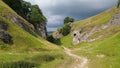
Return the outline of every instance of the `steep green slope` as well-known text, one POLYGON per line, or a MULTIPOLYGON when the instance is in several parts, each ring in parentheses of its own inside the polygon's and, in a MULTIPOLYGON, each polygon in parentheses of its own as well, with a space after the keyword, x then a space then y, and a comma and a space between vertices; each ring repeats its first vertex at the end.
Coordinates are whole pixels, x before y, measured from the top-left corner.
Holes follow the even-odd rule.
POLYGON ((0 1, 0 21, 1 21, 7 24, 8 25, 8 29, 7 32, 12 36, 13 40, 13 44, 9 45, 11 44, 6 44, 0 40, 0 68, 21 68, 19 67, 26 68, 31 68, 35 67, 40 68, 56 68, 56 66, 59 66, 63 61, 64 63, 64 58, 66 58, 66 56, 61 48, 60 48, 53 44, 48 42, 40 37, 31 30, 30 29, 31 34, 28 32, 27 32, 18 25, 18 24, 11 20, 6 17, 8 16, 12 16, 13 18, 15 17, 19 18, 25 22, 22 22, 22 23, 27 25, 27 27, 32 28, 32 26, 26 21, 21 17, 18 15, 1 0, 0 1))
MULTIPOLYGON (((61 41, 62 45, 63 45, 72 49, 73 51, 73 53, 77 54, 83 57, 85 57, 89 60, 87 66, 87 67, 92 68, 120 68, 120 41, 119 43, 120 39, 120 26, 115 26, 114 28, 111 26, 107 28, 97 32, 91 35, 89 38, 94 38, 99 36, 103 36, 102 37, 94 41, 90 42, 82 42, 75 46, 72 45, 72 37, 71 35, 72 33, 67 36, 62 38, 61 41)), ((117 8, 114 8, 110 9, 95 16, 89 18, 72 24, 73 26, 73 30, 83 28, 85 30, 89 30, 89 29, 94 27, 96 26, 100 26, 105 24, 109 22, 109 20, 113 19, 115 14, 118 14, 119 12, 117 8)), ((114 22, 113 26, 115 24, 114 22)))
MULTIPOLYGON (((83 29, 84 31, 89 30, 90 30, 96 26, 101 26, 105 24, 117 13, 118 9, 117 8, 113 8, 108 10, 107 10, 97 15, 91 17, 84 20, 79 21, 72 24, 73 27, 71 32, 74 30, 79 29, 83 29)), ((120 31, 116 29, 118 28, 114 29, 108 28, 106 29, 105 29, 101 31, 99 31, 93 34, 89 37, 91 39, 97 37, 101 35, 107 36, 110 35, 106 32, 110 32, 111 30, 114 32, 109 33, 112 34, 113 33, 114 35, 115 31, 120 31)), ((71 34, 67 36, 62 38, 61 41, 62 45, 68 46, 69 47, 73 47, 72 44, 72 34, 71 36, 72 32, 71 34)))
MULTIPOLYGON (((24 47, 28 49, 30 48, 28 47, 35 48, 39 48, 37 49, 42 48, 40 49, 45 48, 52 49, 56 48, 55 49, 58 47, 54 45, 49 43, 38 36, 37 37, 37 33, 35 38, 35 36, 33 36, 18 26, 17 24, 10 20, 5 17, 11 15, 16 17, 17 16, 24 20, 24 19, 19 16, 11 9, 4 3, 1 1, 0 2, 0 10, 3 10, 1 11, 0 12, 0 16, 1 14, 0 19, 0 20, 8 24, 8 31, 13 37, 13 42, 14 42, 13 46, 19 48, 23 48, 24 47), (44 41, 45 41, 45 43, 41 42, 44 41), (45 44, 48 43, 48 45, 45 44), (49 48, 52 47, 54 48, 49 48)), ((25 23, 30 27, 28 22, 26 21, 27 22, 23 22, 25 23)), ((1 45, 6 45, 8 44, 4 44, 4 43, 1 45)))
POLYGON ((120 41, 119 43, 120 37, 120 32, 119 32, 114 35, 112 35, 104 39, 98 40, 100 41, 96 41, 89 43, 83 43, 78 45, 81 47, 73 49, 74 50, 73 52, 81 56, 87 57, 90 61, 89 62, 88 67, 91 68, 110 68, 110 67, 114 68, 118 68, 120 67, 119 63, 120 65, 120 41))

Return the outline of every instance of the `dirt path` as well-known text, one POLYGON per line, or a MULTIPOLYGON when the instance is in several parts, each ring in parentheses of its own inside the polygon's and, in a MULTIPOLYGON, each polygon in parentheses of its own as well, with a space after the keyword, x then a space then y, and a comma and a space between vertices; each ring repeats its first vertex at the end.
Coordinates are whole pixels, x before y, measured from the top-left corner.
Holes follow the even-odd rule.
POLYGON ((63 47, 66 54, 76 59, 76 61, 74 65, 72 65, 73 67, 71 68, 89 68, 87 67, 88 61, 88 59, 84 57, 82 57, 72 53, 71 50, 65 47, 63 47))

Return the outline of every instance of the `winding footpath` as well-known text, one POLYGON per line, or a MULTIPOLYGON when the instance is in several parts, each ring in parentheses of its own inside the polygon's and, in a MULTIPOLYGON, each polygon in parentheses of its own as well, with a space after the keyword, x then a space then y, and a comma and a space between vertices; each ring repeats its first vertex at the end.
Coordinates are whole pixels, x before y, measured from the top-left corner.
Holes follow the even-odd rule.
POLYGON ((66 54, 76 59, 76 61, 75 66, 74 64, 72 68, 89 68, 87 67, 88 61, 88 59, 84 57, 82 57, 72 53, 71 50, 65 47, 63 47, 66 54), (78 62, 78 63, 77 64, 77 62, 78 62))

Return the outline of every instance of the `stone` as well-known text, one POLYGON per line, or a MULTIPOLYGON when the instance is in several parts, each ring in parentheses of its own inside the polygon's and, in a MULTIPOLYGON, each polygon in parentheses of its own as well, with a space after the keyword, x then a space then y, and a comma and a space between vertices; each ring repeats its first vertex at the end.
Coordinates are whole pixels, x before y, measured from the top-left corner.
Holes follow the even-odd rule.
POLYGON ((46 27, 46 23, 38 23, 40 24, 35 24, 34 27, 35 28, 34 31, 40 36, 45 39, 47 39, 47 32, 46 27))
MULTIPOLYGON (((94 38, 91 38, 89 37, 97 32, 99 32, 105 29, 109 28, 113 28, 120 27, 120 11, 119 9, 118 13, 117 13, 106 23, 101 25, 97 25, 92 27, 85 27, 75 30, 74 29, 72 35, 73 39, 72 44, 75 45, 79 44, 81 42, 92 42, 103 37, 103 35, 100 35, 94 38)), ((89 24, 88 22, 87 26, 89 24)), ((108 33, 109 33, 109 32, 108 31, 108 33)))
POLYGON ((33 24, 29 23, 22 18, 21 18, 17 16, 15 16, 11 14, 12 15, 8 15, 4 17, 6 18, 19 26, 23 29, 31 34, 31 32, 35 32, 36 33, 40 36, 45 39, 47 39, 47 32, 46 27, 46 23, 42 22, 36 25, 31 25, 33 24))
POLYGON ((79 30, 75 30, 75 32, 74 30, 72 35, 73 39, 73 43, 72 41, 73 45, 79 44, 77 43, 80 43, 80 36, 79 38, 80 34, 79 30))
POLYGON ((58 30, 54 32, 53 31, 52 37, 53 35, 53 38, 57 40, 58 39, 62 38, 63 37, 62 32, 61 34, 58 30))
POLYGON ((9 35, 8 32, 1 30, 0 33, 0 41, 1 39, 4 43, 9 44, 13 44, 12 36, 9 35))
POLYGON ((8 25, 4 23, 1 21, 0 22, 0 29, 7 30, 8 25))
POLYGON ((0 22, 0 40, 7 44, 13 44, 12 36, 7 32, 8 26, 7 24, 1 21, 0 22))

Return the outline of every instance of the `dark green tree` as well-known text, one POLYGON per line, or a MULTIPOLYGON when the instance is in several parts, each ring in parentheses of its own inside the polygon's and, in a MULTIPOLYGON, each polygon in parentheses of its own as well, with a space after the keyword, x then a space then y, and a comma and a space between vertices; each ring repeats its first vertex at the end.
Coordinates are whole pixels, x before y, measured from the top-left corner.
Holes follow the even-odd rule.
POLYGON ((71 23, 69 22, 74 22, 74 19, 70 17, 66 17, 64 20, 64 24, 71 23))
POLYGON ((26 19, 27 19, 30 11, 31 5, 30 3, 22 0, 2 0, 7 4, 16 12, 21 16, 26 19))
POLYGON ((119 8, 120 4, 120 0, 118 0, 117 4, 117 8, 119 8))
POLYGON ((47 21, 46 17, 42 14, 42 12, 38 6, 39 5, 32 5, 31 7, 31 11, 29 17, 29 21, 34 25, 41 23, 43 23, 47 22, 47 21))
POLYGON ((2 0, 7 4, 14 10, 19 14, 23 13, 22 12, 21 7, 22 9, 22 0, 12 0, 14 1, 10 0, 2 0))
POLYGON ((31 9, 31 5, 32 7, 31 3, 24 1, 22 1, 22 7, 23 15, 22 16, 26 19, 30 18, 29 17, 29 16, 31 9))
POLYGON ((62 28, 59 29, 59 32, 63 34, 65 36, 69 34, 71 30, 71 28, 69 24, 65 24, 62 28))

